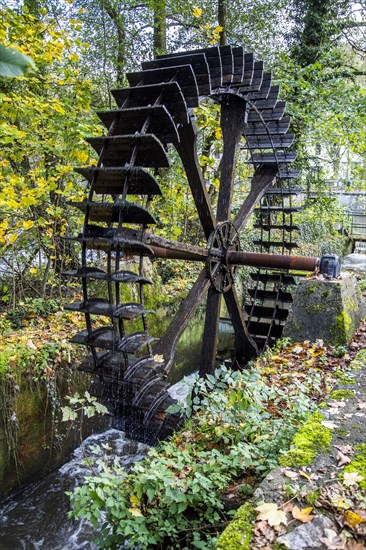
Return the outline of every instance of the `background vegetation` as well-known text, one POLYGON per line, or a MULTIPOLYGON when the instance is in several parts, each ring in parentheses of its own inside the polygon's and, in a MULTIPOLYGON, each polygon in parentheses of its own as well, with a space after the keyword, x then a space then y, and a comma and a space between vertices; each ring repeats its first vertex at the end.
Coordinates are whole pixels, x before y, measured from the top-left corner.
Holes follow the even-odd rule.
MULTIPOLYGON (((366 112, 365 89, 365 4, 342 0, 319 2, 312 0, 281 0, 247 1, 207 0, 203 3, 175 0, 84 0, 15 0, 1 3, 0 42, 29 57, 36 68, 17 78, 0 77, 0 134, 3 147, 0 156, 0 286, 3 307, 15 307, 29 297, 63 297, 66 292, 59 273, 78 264, 78 251, 72 241, 62 238, 76 233, 79 223, 77 216, 67 205, 67 201, 84 195, 84 185, 73 171, 73 166, 90 164, 94 158, 83 137, 101 132, 95 111, 113 106, 110 91, 113 87, 126 85, 126 73, 139 68, 140 62, 164 51, 170 52, 221 43, 244 46, 262 59, 278 80, 296 133, 303 184, 308 196, 302 222, 303 250, 310 254, 327 251, 341 251, 343 243, 334 228, 334 222, 342 223, 337 203, 329 196, 329 189, 335 186, 362 189, 365 181, 365 130, 366 112), (319 250, 325 235, 330 243, 319 250), (314 203, 314 191, 324 198, 314 203)), ((162 178, 163 197, 156 202, 159 232, 172 237, 198 242, 202 236, 181 164, 176 160, 171 171, 162 178)), ((215 105, 206 104, 199 112, 202 142, 201 160, 210 193, 214 201, 218 175, 214 160, 215 150, 221 139, 215 105)), ((247 191, 247 167, 241 169, 241 192, 247 191)))

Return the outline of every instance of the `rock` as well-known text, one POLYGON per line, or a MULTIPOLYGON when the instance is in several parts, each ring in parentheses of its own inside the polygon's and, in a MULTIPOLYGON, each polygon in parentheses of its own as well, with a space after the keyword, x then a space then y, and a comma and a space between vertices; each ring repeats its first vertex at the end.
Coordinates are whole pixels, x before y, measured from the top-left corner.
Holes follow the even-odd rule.
POLYGON ((343 272, 340 279, 323 280, 316 278, 301 280, 296 289, 293 305, 284 328, 283 337, 288 337, 297 343, 306 340, 315 341, 320 338, 328 345, 345 345, 349 343, 365 314, 365 307, 357 281, 353 274, 343 272))
POLYGON ((282 502, 287 484, 289 479, 285 477, 283 473, 284 468, 277 467, 271 471, 269 475, 265 478, 257 488, 254 493, 254 497, 256 501, 273 502, 282 502))
POLYGON ((336 526, 327 516, 319 515, 310 522, 301 525, 285 535, 280 536, 277 540, 278 543, 286 546, 289 550, 308 549, 318 549, 320 550, 325 548, 321 539, 327 538, 327 534, 326 529, 331 529, 332 531, 336 531, 336 526))

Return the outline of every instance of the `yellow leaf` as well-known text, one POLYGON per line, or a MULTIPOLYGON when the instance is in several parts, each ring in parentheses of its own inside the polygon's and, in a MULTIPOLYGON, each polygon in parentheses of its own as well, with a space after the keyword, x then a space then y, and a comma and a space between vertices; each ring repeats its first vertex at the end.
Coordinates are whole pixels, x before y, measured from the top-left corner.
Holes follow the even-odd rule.
POLYGON ((194 16, 194 17, 199 18, 202 16, 202 9, 197 7, 195 7, 195 9, 194 7, 192 11, 194 16))
POLYGON ((135 495, 131 495, 130 498, 131 505, 135 508, 136 508, 140 505, 140 501, 135 495))
POLYGON ((34 226, 34 221, 30 220, 28 220, 23 222, 23 228, 27 230, 34 226))
POLYGON ((138 517, 143 517, 143 515, 140 509, 138 508, 129 508, 128 510, 131 514, 132 515, 138 517))
POLYGON ((223 27, 219 25, 216 27, 215 26, 214 32, 219 33, 223 31, 223 27))
POLYGON ((33 274, 37 273, 37 269, 33 267, 29 269, 29 271, 32 275, 33 274))
POLYGON ((287 525, 288 521, 285 512, 278 508, 277 504, 273 503, 264 503, 264 504, 256 507, 255 510, 259 512, 258 519, 267 521, 270 526, 277 526, 281 524, 287 525))
POLYGON ((12 244, 17 240, 18 236, 18 234, 17 233, 13 233, 8 239, 8 243, 11 244, 12 244))
POLYGON ((352 528, 356 528, 360 523, 366 523, 365 519, 358 515, 357 513, 348 510, 344 513, 346 520, 346 524, 352 528))
POLYGON ((215 132, 215 138, 217 139, 221 139, 222 136, 221 129, 216 129, 215 132))
POLYGON ((83 151, 79 151, 81 152, 77 152, 76 156, 78 161, 81 162, 86 162, 88 160, 88 156, 87 152, 83 151))
POLYGON ((294 518, 303 523, 306 523, 312 520, 316 516, 310 514, 314 508, 310 507, 309 507, 301 509, 296 506, 295 505, 292 511, 292 514, 294 518))

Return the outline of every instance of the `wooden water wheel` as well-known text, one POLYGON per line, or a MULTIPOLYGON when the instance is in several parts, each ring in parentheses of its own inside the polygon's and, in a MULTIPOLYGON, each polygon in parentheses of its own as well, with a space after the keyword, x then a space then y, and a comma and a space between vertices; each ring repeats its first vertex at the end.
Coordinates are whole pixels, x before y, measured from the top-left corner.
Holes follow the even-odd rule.
POLYGON ((297 172, 288 167, 296 158, 296 152, 289 150, 295 137, 288 133, 290 119, 284 115, 285 104, 278 100, 279 88, 272 85, 271 73, 264 72, 263 64, 240 47, 225 46, 161 56, 156 60, 143 63, 142 70, 127 75, 130 86, 113 92, 118 109, 98 114, 108 131, 105 136, 87 139, 100 156, 97 166, 76 169, 89 183, 89 194, 84 201, 72 204, 85 214, 84 226, 77 238, 82 247, 82 268, 66 274, 82 280, 83 300, 71 304, 68 308, 85 314, 86 329, 73 337, 72 341, 87 346, 91 353, 80 367, 95 374, 92 392, 106 402, 122 428, 134 432, 135 437, 149 441, 168 436, 179 422, 179 417, 165 412, 173 401, 168 391, 167 374, 174 364, 174 352, 180 336, 199 306, 208 297, 200 363, 200 375, 212 372, 215 364, 220 304, 224 298, 235 332, 235 353, 232 359, 240 364, 255 356, 259 350, 279 337, 291 303, 291 295, 286 288, 295 282, 287 270, 294 268, 315 270, 315 259, 289 256, 294 247, 293 236, 297 229, 293 221, 294 207, 291 199, 298 191, 290 185, 297 172), (172 144, 180 156, 208 247, 199 247, 156 237, 147 229, 156 222, 149 211, 150 201, 161 192, 157 178, 159 169, 169 167, 168 144, 172 144), (157 343, 148 333, 148 315, 144 302, 144 287, 152 283, 144 274, 144 256, 203 262, 202 270, 165 334, 157 343), (220 105, 220 122, 223 140, 220 181, 216 214, 212 207, 197 156, 197 134, 194 111, 201 99, 209 97, 220 105), (243 147, 250 151, 249 161, 254 169, 249 192, 234 215, 232 209, 234 176, 237 156, 243 147), (251 265, 258 268, 251 276, 255 283, 250 291, 251 301, 242 308, 233 283, 238 265, 251 265), (260 236, 256 244, 262 253, 241 252, 239 235, 256 207, 256 226, 260 236), (127 284, 136 286, 136 302, 121 303, 121 287, 127 284), (105 255, 105 271, 90 263, 90 251, 96 249, 105 255), (139 274, 126 269, 124 259, 130 255, 139 257, 139 274), (95 296, 96 281, 104 281, 105 298, 95 296), (141 319, 141 330, 134 332, 129 327, 134 319, 141 319))

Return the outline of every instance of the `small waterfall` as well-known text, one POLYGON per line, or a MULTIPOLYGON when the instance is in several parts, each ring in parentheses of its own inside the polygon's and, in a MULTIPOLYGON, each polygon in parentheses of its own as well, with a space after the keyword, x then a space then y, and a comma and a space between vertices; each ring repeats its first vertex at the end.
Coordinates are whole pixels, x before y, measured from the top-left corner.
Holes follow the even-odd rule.
POLYGON ((0 510, 0 550, 79 550, 84 549, 93 550, 97 548, 92 542, 95 532, 91 524, 86 521, 68 520, 67 513, 70 508, 70 502, 65 492, 70 491, 80 483, 86 475, 92 473, 82 463, 84 457, 91 454, 91 447, 104 445, 102 452, 111 456, 116 455, 120 457, 121 464, 127 468, 145 456, 150 447, 127 438, 123 432, 111 429, 101 434, 89 436, 74 452, 71 460, 59 469, 50 473, 42 479, 26 486, 21 490, 13 494, 4 501, 0 510))

